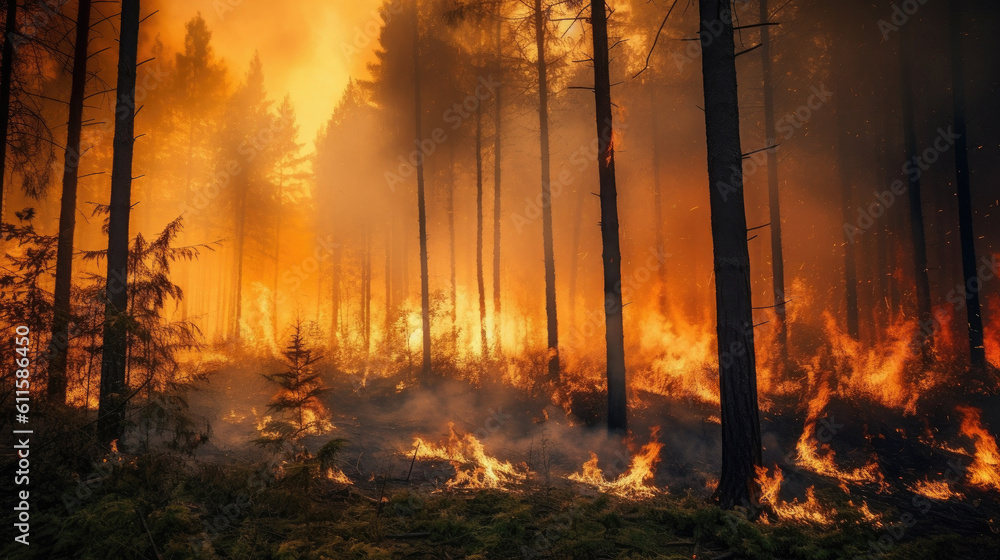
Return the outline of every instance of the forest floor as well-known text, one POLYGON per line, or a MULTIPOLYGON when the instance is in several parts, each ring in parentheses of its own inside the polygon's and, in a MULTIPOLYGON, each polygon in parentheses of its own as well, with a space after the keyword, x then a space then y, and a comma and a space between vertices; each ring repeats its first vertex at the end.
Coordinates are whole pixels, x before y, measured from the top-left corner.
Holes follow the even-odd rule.
MULTIPOLYGON (((255 428, 265 415, 269 389, 260 376, 247 374, 255 365, 223 372, 189 399, 189 408, 211 421, 211 431, 191 417, 179 424, 187 442, 211 432, 209 442, 187 449, 152 429, 114 455, 100 454, 78 428, 92 418, 77 410, 43 409, 37 460, 32 465, 31 547, 6 543, 0 547, 2 559, 237 559, 241 560, 342 559, 670 559, 1000 559, 1000 508, 996 493, 962 488, 966 496, 939 501, 917 500, 906 484, 944 469, 950 456, 928 455, 916 439, 898 435, 917 428, 869 407, 836 401, 828 406, 830 424, 841 427, 831 444, 845 469, 877 452, 885 480, 883 487, 847 484, 790 465, 788 457, 802 431, 802 409, 778 403, 764 415, 765 464, 784 468, 783 503, 802 503, 812 487, 826 521, 784 520, 768 512, 753 520, 744 509, 727 512, 712 505, 709 498, 718 470, 718 424, 708 419, 713 407, 691 402, 660 402, 650 395, 638 395, 631 419, 634 437, 623 444, 581 418, 560 417, 548 398, 502 387, 449 381, 429 390, 405 386, 395 379, 342 382, 323 398, 335 427, 329 434, 308 437, 309 457, 289 458, 254 446, 255 428), (433 445, 445 440, 453 423, 456 433, 477 435, 489 455, 522 467, 529 476, 498 489, 452 488, 447 483, 457 472, 453 461, 413 459, 416 436, 433 445), (651 427, 659 426, 662 449, 651 496, 626 498, 567 480, 595 451, 610 478, 623 471, 640 446, 651 440, 651 427), (335 466, 343 476, 330 477, 317 458, 320 447, 337 440, 335 466)), ((575 396, 574 409, 600 408, 601 394, 575 396)), ((9 512, 0 521, 10 527, 9 512)))

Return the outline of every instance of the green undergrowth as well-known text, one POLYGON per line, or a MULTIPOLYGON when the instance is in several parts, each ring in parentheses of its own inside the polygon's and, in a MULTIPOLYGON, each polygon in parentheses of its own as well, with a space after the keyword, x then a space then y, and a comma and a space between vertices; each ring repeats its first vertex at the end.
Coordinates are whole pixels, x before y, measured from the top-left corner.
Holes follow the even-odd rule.
MULTIPOLYGON (((666 495, 643 501, 629 501, 606 495, 586 495, 568 488, 536 488, 517 491, 435 492, 394 480, 364 480, 351 487, 322 478, 316 469, 287 467, 277 476, 266 464, 199 465, 170 456, 152 454, 108 465, 83 478, 72 477, 48 490, 32 516, 31 547, 7 543, 0 548, 2 558, 163 559, 395 559, 399 558, 480 559, 552 558, 557 559, 798 559, 877 558, 894 559, 979 558, 998 547, 997 536, 961 537, 945 534, 931 537, 891 532, 884 526, 862 522, 857 514, 845 513, 830 527, 749 521, 740 511, 725 512, 696 497, 666 495), (871 555, 880 538, 883 543, 880 554, 871 555)), ((892 519, 894 512, 886 511, 884 519, 892 519)))

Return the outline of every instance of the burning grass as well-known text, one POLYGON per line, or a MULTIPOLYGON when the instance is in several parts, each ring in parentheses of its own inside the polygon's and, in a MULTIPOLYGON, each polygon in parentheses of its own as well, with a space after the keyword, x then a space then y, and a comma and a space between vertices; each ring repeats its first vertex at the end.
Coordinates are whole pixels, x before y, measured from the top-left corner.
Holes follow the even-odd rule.
POLYGON ((660 453, 664 445, 658 441, 659 427, 652 429, 651 441, 643 446, 641 450, 633 456, 626 471, 613 480, 608 480, 598 465, 599 460, 597 454, 590 452, 591 458, 583 466, 582 471, 568 476, 569 480, 593 486, 602 492, 610 493, 620 497, 636 499, 649 498, 660 492, 652 483, 655 473, 655 467, 660 460, 660 453))

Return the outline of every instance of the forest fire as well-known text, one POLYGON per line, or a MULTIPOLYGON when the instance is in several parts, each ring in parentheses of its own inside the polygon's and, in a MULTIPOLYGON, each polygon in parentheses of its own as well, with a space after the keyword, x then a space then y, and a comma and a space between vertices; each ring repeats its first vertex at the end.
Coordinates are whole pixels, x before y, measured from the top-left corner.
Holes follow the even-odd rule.
POLYGON ((1000 83, 1000 1, 846 0, 381 0, 266 2, 183 0, 9 0, 0 4, 0 276, 0 351, 7 361, 0 382, 0 427, 17 439, 0 457, 18 489, 2 521, 24 536, 0 545, 1 558, 478 558, 720 558, 964 557, 1000 549, 1000 212, 1000 130, 994 99, 1000 83))
POLYGON ((632 457, 626 470, 613 480, 608 480, 598 465, 599 460, 597 454, 591 452, 589 460, 583 464, 582 472, 576 472, 568 476, 569 480, 589 485, 594 487, 601 491, 632 499, 649 498, 661 491, 651 484, 655 474, 655 467, 660 461, 660 453, 664 445, 658 441, 659 428, 653 428, 651 435, 651 441, 643 445, 639 452, 632 457))

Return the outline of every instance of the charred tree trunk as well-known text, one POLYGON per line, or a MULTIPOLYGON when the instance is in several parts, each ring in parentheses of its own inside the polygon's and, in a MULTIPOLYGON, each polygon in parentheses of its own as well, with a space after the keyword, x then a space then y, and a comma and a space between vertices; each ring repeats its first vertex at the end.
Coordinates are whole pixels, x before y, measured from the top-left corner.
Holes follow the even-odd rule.
POLYGON ((548 361, 548 376, 550 381, 557 383, 560 377, 560 365, 558 343, 553 230, 553 225, 551 205, 550 160, 548 118, 548 96, 546 50, 546 15, 543 11, 542 0, 534 0, 535 43, 537 55, 536 69, 538 78, 541 169, 543 243, 546 304, 548 361))
MULTIPOLYGON (((857 269, 857 238, 845 228, 844 251, 844 270, 847 332, 855 341, 860 338, 857 269)), ((849 171, 850 167, 849 147, 847 142, 848 134, 846 127, 843 103, 838 102, 836 110, 837 130, 839 179, 841 186, 842 217, 845 224, 852 224, 854 219, 853 208, 854 202, 852 178, 849 171)))
POLYGON ((449 165, 447 173, 448 186, 446 204, 446 210, 448 223, 449 245, 450 289, 451 325, 452 325, 451 342, 456 352, 458 341, 457 306, 457 270, 456 247, 456 236, 454 206, 455 182, 455 171, 454 148, 452 144, 449 150, 449 165))
POLYGON ((233 297, 234 313, 232 332, 233 338, 238 344, 241 340, 243 267, 246 239, 246 215, 250 185, 249 170, 245 170, 241 178, 237 212, 234 277, 234 293, 233 297))
POLYGON ((475 118, 475 135, 477 198, 476 260, 481 342, 483 357, 488 357, 489 353, 486 326, 486 301, 483 252, 484 248, 483 168, 482 145, 482 101, 477 106, 475 118))
POLYGON ((342 269, 341 271, 342 249, 339 242, 335 244, 331 257, 332 258, 331 271, 331 330, 330 334, 331 342, 331 346, 335 351, 339 350, 341 339, 340 304, 341 279, 342 269))
MULTIPOLYGON (((922 204, 921 184, 919 171, 908 172, 909 213, 910 217, 910 239, 913 252, 913 269, 917 303, 918 321, 921 326, 913 345, 914 349, 919 349, 920 356, 926 363, 930 358, 930 349, 933 345, 933 329, 931 317, 931 308, 925 231, 922 204)), ((905 25, 900 31, 900 52, 902 87, 902 105, 905 149, 907 161, 912 162, 918 158, 916 138, 913 90, 912 62, 909 53, 910 33, 905 25)))
MULTIPOLYGON (((499 354, 501 347, 501 236, 501 201, 502 145, 501 141, 502 119, 502 86, 497 86, 495 93, 494 120, 494 186, 493 209, 493 297, 495 340, 496 350, 499 354)), ((498 72, 501 68, 502 30, 502 19, 499 12, 496 19, 496 61, 498 72)))
POLYGON ((762 453, 756 379, 750 283, 750 269, 744 201, 733 27, 728 0, 700 0, 700 31, 702 54, 711 214, 714 260, 721 406, 722 452, 721 478, 715 494, 722 507, 752 506, 755 495, 755 467, 760 465, 762 453))
MULTIPOLYGON (((657 108, 658 104, 655 96, 656 86, 650 87, 650 112, 652 160, 652 170, 654 185, 654 229, 657 257, 664 260, 666 253, 664 227, 661 169, 660 148, 659 137, 660 133, 657 108)), ((660 262, 658 270, 660 283, 658 298, 658 308, 660 315, 665 319, 668 315, 667 272, 666 262, 660 262)))
POLYGON ((778 346, 780 357, 780 368, 784 368, 788 361, 787 330, 785 302, 785 290, 782 241, 781 234, 782 230, 777 162, 773 87, 770 46, 768 4, 767 0, 760 0, 760 23, 765 24, 761 28, 761 47, 766 144, 769 148, 767 152, 768 193, 771 241, 772 287, 775 314, 778 346))
POLYGON ((608 428, 610 432, 624 434, 627 430, 626 372, 625 367, 621 281, 621 258, 615 170, 613 118, 610 88, 610 78, 606 5, 603 0, 596 0, 591 3, 591 18, 593 29, 593 52, 595 79, 596 123, 598 139, 598 167, 600 184, 601 228, 603 254, 607 369, 608 415, 608 428))
POLYGON ((364 229, 364 249, 362 275, 362 294, 363 306, 362 306, 364 345, 364 352, 367 359, 370 353, 371 327, 371 294, 372 262, 371 239, 370 227, 367 224, 364 229))
POLYGON ((955 149, 956 178, 963 277, 966 288, 966 307, 970 353, 970 365, 975 368, 982 368, 986 363, 977 266, 968 158, 964 67, 962 56, 962 5, 961 0, 950 1, 950 24, 953 102, 956 140, 955 149))
POLYGON ((10 102, 14 61, 14 47, 13 40, 17 35, 18 31, 17 24, 17 2, 13 0, 7 0, 6 13, 2 54, 2 61, 0 61, 0 222, 2 222, 5 199, 6 177, 6 164, 7 140, 11 108, 10 102))
POLYGON ((140 7, 140 0, 122 0, 119 46, 115 132, 113 140, 113 156, 108 234, 107 275, 101 382, 98 422, 98 433, 101 444, 108 445, 123 436, 127 387, 125 382, 127 346, 128 294, 129 218, 131 199, 133 147, 134 143, 135 90, 140 7))
MULTIPOLYGON (((90 0, 81 0, 78 7, 75 46, 64 164, 58 238, 52 324, 48 373, 47 395, 53 401, 64 402, 66 398, 67 382, 67 357, 70 340, 69 328, 71 312, 71 296, 74 238, 77 201, 78 170, 81 156, 80 145, 85 87, 87 79, 87 68, 91 4, 90 0)), ((9 36, 4 49, 11 42, 9 36)))
POLYGON ((272 330, 277 341, 279 323, 278 318, 278 301, 279 285, 281 242, 281 237, 283 190, 283 172, 279 176, 279 181, 277 191, 277 202, 275 226, 275 248, 273 283, 272 296, 272 330))
MULTIPOLYGON (((424 156, 422 152, 418 155, 416 168, 417 180, 417 191, 421 284, 422 334, 423 343, 422 354, 422 382, 428 382, 431 375, 431 345, 428 260, 426 205, 425 196, 424 165, 424 156)), ((422 122, 421 80, 420 57, 419 11, 418 0, 413 0, 413 42, 415 133, 415 142, 419 143, 422 136, 422 122)))

